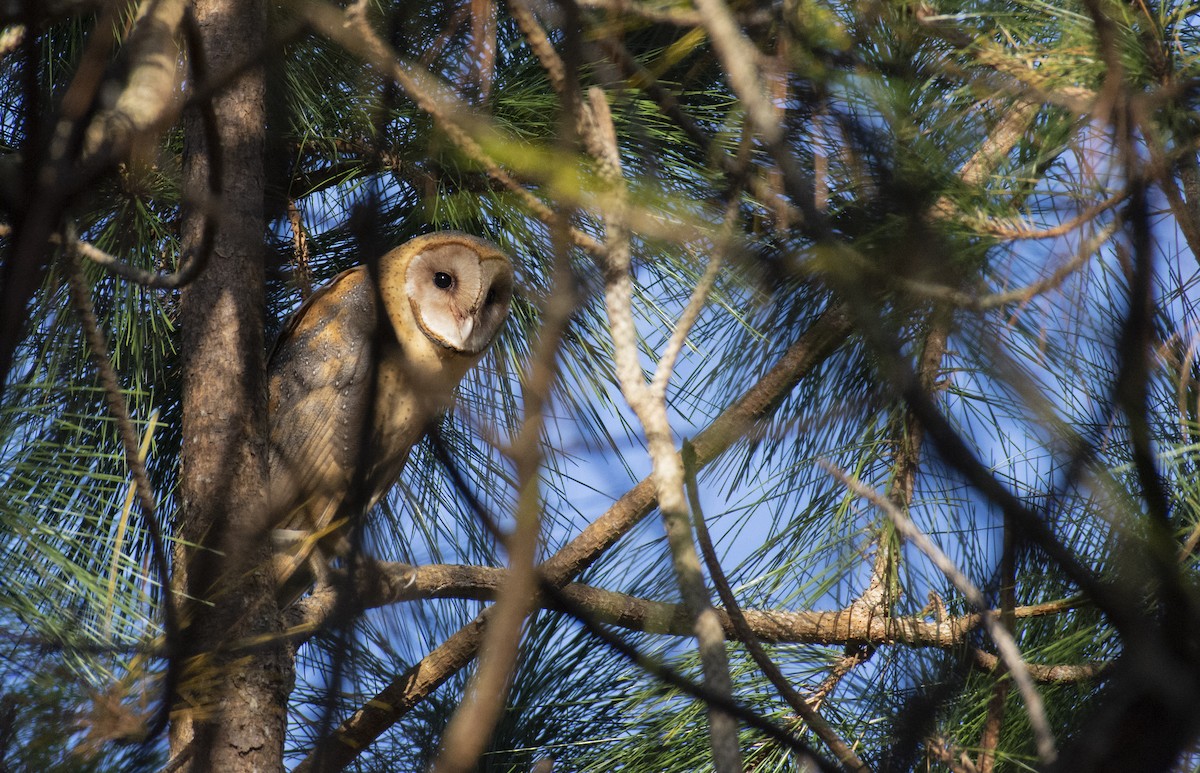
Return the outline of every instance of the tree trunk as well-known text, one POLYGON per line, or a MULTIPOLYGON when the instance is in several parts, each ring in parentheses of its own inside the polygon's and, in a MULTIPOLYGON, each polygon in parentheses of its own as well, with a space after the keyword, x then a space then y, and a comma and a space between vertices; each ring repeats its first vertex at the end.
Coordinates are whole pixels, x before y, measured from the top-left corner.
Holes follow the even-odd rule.
MULTIPOLYGON (((182 247, 185 257, 205 249, 204 193, 218 194, 217 231, 204 272, 182 292, 180 315, 183 362, 183 438, 181 455, 179 535, 184 545, 177 554, 175 588, 196 601, 183 602, 183 652, 176 655, 187 658, 171 729, 172 757, 185 753, 188 771, 282 771, 282 749, 292 672, 291 652, 280 644, 247 649, 236 646, 249 638, 280 632, 264 518, 267 476, 264 341, 264 79, 260 68, 251 68, 211 99, 219 148, 209 147, 202 112, 193 109, 185 120, 184 180, 192 205, 184 213, 182 247), (210 189, 211 164, 218 164, 220 191, 210 189)), ((196 0, 194 7, 203 54, 192 53, 191 89, 205 89, 205 70, 216 76, 251 59, 265 39, 265 6, 262 0, 196 0)))

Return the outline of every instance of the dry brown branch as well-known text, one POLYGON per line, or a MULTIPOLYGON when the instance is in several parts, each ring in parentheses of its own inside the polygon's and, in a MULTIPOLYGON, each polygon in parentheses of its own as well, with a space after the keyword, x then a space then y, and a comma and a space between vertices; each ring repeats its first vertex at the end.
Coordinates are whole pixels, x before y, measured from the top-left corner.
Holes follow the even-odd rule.
MULTIPOLYGON (((901 511, 893 504, 853 476, 825 462, 825 468, 851 490, 885 512, 902 536, 923 552, 977 611, 986 612, 985 600, 982 593, 924 533, 901 511)), ((1039 755, 1044 764, 1052 764, 1058 754, 1040 696, 1035 688, 1028 669, 1012 636, 1001 623, 998 616, 984 613, 982 617, 983 624, 997 647, 1025 702, 1031 726, 1034 732, 1039 755)))
MULTIPOLYGON (((200 262, 193 260, 175 272, 163 273, 142 269, 125 262, 90 243, 76 238, 71 244, 79 255, 104 268, 115 275, 144 286, 162 289, 176 289, 190 282, 202 267, 200 262)), ((0 236, 9 236, 12 232, 12 226, 0 222, 0 236)), ((50 238, 49 242, 56 245, 65 243, 63 239, 58 233, 50 238)))
MULTIPOLYGON (((176 272, 162 272, 139 268, 128 263, 84 240, 74 239, 71 243, 73 248, 82 257, 97 265, 101 266, 114 275, 143 286, 158 289, 178 289, 190 283, 206 265, 207 251, 202 251, 185 262, 176 272)), ((216 219, 219 211, 218 202, 211 200, 204 202, 192 202, 194 210, 203 214, 212 220, 216 219)), ((0 224, 0 236, 9 236, 13 229, 7 224, 0 224)), ((63 244, 63 238, 56 233, 49 240, 51 244, 63 244)))
MULTIPOLYGON (((1039 683, 1048 684, 1064 684, 1097 679, 1113 666, 1108 661, 1082 664, 1061 664, 1051 665, 1026 663, 1031 677, 1039 683)), ((997 655, 975 648, 972 652, 973 661, 979 668, 989 671, 998 671, 1002 666, 1002 661, 997 655)))
MULTIPOLYGON (((652 8, 643 4, 626 0, 578 0, 578 5, 584 8, 594 9, 621 16, 639 18, 656 23, 685 27, 700 27, 704 21, 702 12, 688 10, 683 8, 652 8)), ((744 26, 751 26, 769 24, 775 21, 775 13, 770 9, 764 8, 745 11, 736 15, 737 22, 744 26)))
POLYGON ((312 276, 307 233, 303 223, 302 214, 294 199, 289 198, 287 208, 287 215, 291 231, 296 280, 302 300, 307 299, 312 293, 312 276))
MULTIPOLYGON (((296 770, 311 771, 317 754, 322 754, 327 764, 346 766, 363 749, 415 705, 475 657, 489 613, 487 609, 412 667, 396 678, 334 731, 319 750, 312 751, 296 770)), ((826 310, 770 370, 694 439, 698 468, 711 463, 745 435, 780 402, 803 377, 845 342, 851 331, 848 315, 841 307, 826 310)), ((540 566, 545 581, 562 586, 595 562, 610 547, 652 511, 656 503, 652 481, 644 478, 580 533, 540 566)))
MULTIPOLYGON (((977 612, 931 621, 920 615, 884 618, 860 607, 853 606, 826 611, 740 610, 754 639, 761 642, 880 647, 890 645, 950 649, 964 645, 983 623, 985 614, 977 612)), ((433 564, 416 567, 405 564, 382 563, 367 566, 356 574, 355 598, 367 609, 417 599, 455 599, 490 601, 497 598, 508 570, 496 567, 433 564)), ((561 588, 565 597, 586 610, 595 620, 631 630, 680 637, 693 636, 689 615, 683 605, 646 599, 580 583, 568 583, 561 588)), ((287 613, 288 635, 297 641, 305 641, 325 626, 334 610, 337 592, 335 582, 298 602, 287 613)), ((1060 682, 1085 681, 1101 674, 1108 666, 1107 662, 1078 665, 1027 665, 1037 681, 1060 682)), ((1014 619, 1022 620, 1056 615, 1079 607, 1079 598, 1069 598, 1014 608, 1014 619)), ((717 617, 728 639, 742 640, 726 609, 716 608, 717 617)), ((979 649, 972 649, 973 661, 984 670, 993 670, 999 662, 998 657, 979 649)), ((431 665, 413 671, 421 680, 429 677, 431 665)), ((555 609, 552 603, 541 597, 537 603, 544 608, 555 609)), ((1000 610, 988 610, 987 615, 998 616, 1000 610)), ((478 617, 468 628, 480 623, 478 617)))
POLYGON ((929 756, 935 760, 949 767, 953 773, 981 773, 963 750, 957 748, 944 738, 940 737, 926 739, 925 747, 929 756))
MULTIPOLYGON (((910 410, 905 410, 902 419, 897 425, 892 438, 892 477, 887 496, 899 509, 907 511, 911 504, 921 457, 921 448, 924 436, 920 423, 910 410)), ((867 609, 885 618, 892 614, 892 576, 900 553, 894 551, 886 529, 881 525, 876 536, 877 548, 868 585, 851 605, 867 609)), ((953 321, 952 309, 940 305, 932 310, 917 369, 921 387, 928 395, 937 395, 936 386, 953 321)), ((836 687, 839 682, 855 668, 870 659, 875 649, 857 643, 848 643, 844 654, 809 699, 817 708, 836 687)))
MULTIPOLYGON (((615 132, 603 90, 594 87, 589 94, 590 134, 588 144, 596 155, 601 175, 622 204, 611 209, 605 219, 604 297, 613 344, 615 372, 623 395, 641 423, 652 462, 652 477, 670 548, 676 577, 686 607, 692 616, 705 686, 713 694, 726 699, 732 698, 732 686, 723 632, 713 609, 696 550, 684 488, 683 465, 675 446, 665 396, 674 358, 659 361, 654 383, 648 385, 639 361, 638 335, 633 313, 630 236, 625 215, 627 194, 615 132)), ((733 716, 709 706, 709 723, 714 766, 719 773, 741 771, 742 759, 737 737, 737 722, 733 716)), ((692 296, 702 304, 705 295, 692 296)), ((689 312, 698 304, 689 303, 689 312)))
MULTIPOLYGON (((506 703, 517 661, 524 623, 533 607, 538 583, 536 561, 541 529, 541 508, 540 479, 542 459, 541 437, 545 422, 545 411, 558 375, 558 357, 564 334, 576 307, 573 276, 564 238, 556 251, 553 281, 542 316, 542 323, 522 391, 524 418, 509 452, 516 465, 517 483, 516 528, 505 542, 510 568, 494 607, 480 647, 479 664, 460 704, 443 732, 439 753, 432 770, 442 772, 463 773, 476 767, 506 703)), ((562 234, 565 223, 557 229, 562 234)))
POLYGON ((979 223, 979 231, 1006 240, 1036 240, 1060 237, 1095 219, 1099 215, 1125 201, 1128 195, 1128 191, 1122 191, 1117 194, 1094 204, 1070 219, 1056 226, 1045 228, 1039 228, 1029 225, 1017 225, 1012 222, 992 219, 985 219, 979 223))
POLYGON ((876 650, 875 646, 856 641, 846 643, 844 654, 830 669, 829 674, 811 694, 808 699, 809 704, 818 710, 840 681, 855 668, 869 660, 876 650))

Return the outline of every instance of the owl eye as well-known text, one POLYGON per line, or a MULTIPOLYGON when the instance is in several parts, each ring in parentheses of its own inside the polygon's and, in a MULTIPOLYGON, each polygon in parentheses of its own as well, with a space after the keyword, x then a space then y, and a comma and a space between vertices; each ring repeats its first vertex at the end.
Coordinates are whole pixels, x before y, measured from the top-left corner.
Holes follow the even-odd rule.
POLYGON ((490 287, 486 295, 484 303, 486 305, 491 305, 495 302, 496 298, 496 291, 494 287, 490 287))
POLYGON ((454 278, 449 274, 445 272, 436 272, 433 276, 433 280, 436 287, 443 290, 450 289, 454 283, 454 278))

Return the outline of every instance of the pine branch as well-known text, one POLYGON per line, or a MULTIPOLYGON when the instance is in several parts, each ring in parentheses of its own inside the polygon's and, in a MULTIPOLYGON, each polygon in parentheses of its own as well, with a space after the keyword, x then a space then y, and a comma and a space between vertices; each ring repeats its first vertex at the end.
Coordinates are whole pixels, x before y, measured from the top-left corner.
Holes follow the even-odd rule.
MULTIPOLYGON (((311 771, 318 753, 330 766, 344 767, 382 733, 451 676, 475 658, 490 612, 489 608, 450 637, 417 664, 400 675, 357 711, 301 763, 297 771, 311 771)), ((743 437, 778 405, 796 384, 845 342, 851 332, 846 314, 839 307, 827 310, 757 383, 732 404, 693 440, 699 469, 715 460, 743 437)), ((598 518, 539 567, 545 581, 561 586, 580 574, 645 517, 657 504, 652 481, 648 477, 631 489, 598 518)))
MULTIPOLYGON (((751 635, 758 642, 830 645, 904 646, 953 650, 968 643, 987 617, 998 618, 1000 610, 970 613, 932 621, 920 616, 897 616, 886 618, 853 604, 840 610, 802 611, 740 609, 751 635)), ((491 602, 498 597, 509 571, 498 567, 435 564, 418 566, 396 563, 374 563, 357 571, 352 595, 362 610, 422 599, 456 599, 491 602)), ((691 619, 685 605, 646 599, 577 582, 560 585, 563 596, 590 615, 594 621, 631 630, 676 637, 692 637, 691 619)), ((334 611, 343 574, 336 572, 332 583, 296 603, 287 613, 285 636, 300 644, 324 629, 334 611)), ((1036 681, 1065 683, 1096 678, 1107 666, 1106 662, 1074 665, 1027 664, 1036 681)), ((1052 616, 1078 609, 1081 602, 1076 598, 1015 607, 1013 619, 1022 620, 1052 616)), ((727 610, 716 606, 715 613, 727 639, 746 642, 727 610)), ((989 672, 997 667, 997 656, 975 648, 972 655, 978 667, 989 672)), ((412 669, 410 673, 426 674, 440 666, 442 659, 426 660, 423 667, 412 669)), ((559 610, 552 600, 539 595, 534 602, 544 609, 559 610)), ((243 646, 260 646, 264 640, 249 640, 243 646)), ((459 633, 480 624, 479 617, 459 633)), ((382 694, 370 703, 386 699, 382 694)))

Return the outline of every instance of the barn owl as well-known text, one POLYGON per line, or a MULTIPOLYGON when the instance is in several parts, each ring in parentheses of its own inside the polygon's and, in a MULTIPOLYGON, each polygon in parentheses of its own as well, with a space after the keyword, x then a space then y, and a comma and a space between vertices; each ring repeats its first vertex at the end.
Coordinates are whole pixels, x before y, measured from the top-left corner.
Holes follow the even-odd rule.
POLYGON ((410 451, 436 415, 450 407, 456 386, 489 346, 505 321, 513 288, 512 262, 490 242, 461 233, 441 232, 415 238, 380 258, 377 268, 378 292, 365 265, 343 272, 304 302, 281 333, 269 361, 269 514, 276 549, 275 568, 283 599, 298 597, 312 580, 304 566, 319 574, 330 557, 346 554, 353 504, 370 509, 398 479, 410 451), (358 500, 348 496, 361 464, 360 480, 365 488, 358 500))

